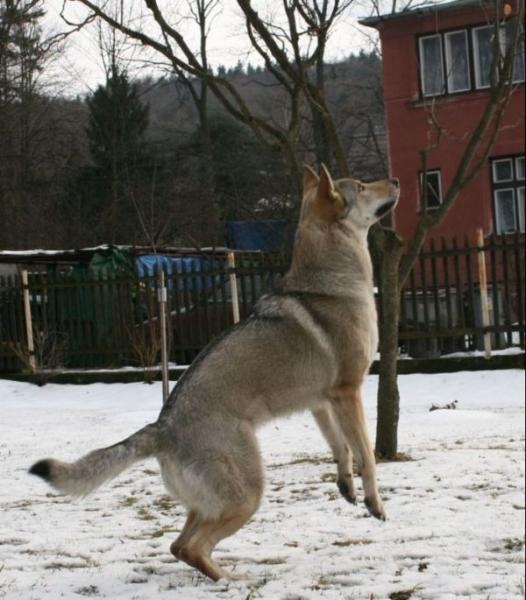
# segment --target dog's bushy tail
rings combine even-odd
[[[30,468],[29,473],[39,476],[60,492],[73,496],[85,496],[97,488],[106,481],[112,479],[134,463],[141,460],[157,454],[160,443],[160,432],[157,424],[150,424],[135,433],[117,444],[90,452],[75,462],[69,463],[53,459],[45,459],[37,462]]]

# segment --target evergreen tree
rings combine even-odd
[[[148,123],[148,106],[143,104],[140,100],[136,84],[130,83],[126,73],[121,73],[114,69],[113,73],[104,86],[99,86],[87,103],[89,111],[89,118],[87,130],[90,152],[96,166],[102,171],[110,171],[115,166],[120,173],[140,163],[146,156],[144,137]]]
[[[210,118],[211,157],[213,177],[214,197],[222,221],[251,219],[256,217],[255,212],[261,199],[274,200],[275,204],[273,211],[265,211],[265,217],[282,218],[286,213],[288,185],[281,157],[266,147],[262,148],[253,134],[230,117],[215,114]]]
[[[103,205],[99,215],[98,229],[108,242],[129,241],[121,238],[127,236],[122,226],[122,219],[126,213],[133,210],[134,195],[137,185],[147,176],[149,160],[145,140],[145,135],[148,124],[148,106],[143,104],[140,99],[137,86],[129,81],[127,74],[113,67],[111,75],[104,86],[100,86],[87,101],[89,112],[88,125],[86,131],[89,143],[89,149],[94,165],[89,177],[92,181],[92,188]]]

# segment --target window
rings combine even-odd
[[[475,82],[477,88],[486,88],[490,86],[491,80],[491,71],[493,56],[493,47],[495,27],[492,25],[473,29],[473,43],[475,74]],[[524,43],[521,41],[518,46],[514,59],[513,72],[513,83],[524,82],[525,78],[524,57]],[[516,22],[511,21],[500,27],[500,42],[501,57],[503,57],[513,41],[515,33]]]
[[[508,182],[513,180],[513,159],[510,158],[508,159],[493,160],[493,179],[494,183]]]
[[[446,63],[447,83],[448,92],[457,92],[469,90],[471,86],[470,80],[467,31],[456,31],[445,34]]]
[[[513,83],[519,83],[525,81],[525,55],[524,44],[522,41],[518,48],[514,60]]]
[[[524,38],[522,33],[521,35],[514,59],[513,72],[513,83],[525,82],[525,66],[524,43]],[[505,39],[502,47],[505,49],[509,48],[514,39],[516,31],[516,21],[511,21],[505,24]]]
[[[494,25],[485,25],[472,28],[433,34],[419,37],[420,76],[422,96],[427,97],[489,88],[491,84],[491,71],[493,64],[494,37],[495,29]],[[517,23],[513,19],[500,26],[499,32],[500,56],[502,58],[514,39]],[[525,81],[525,67],[524,42],[521,41],[513,62],[513,83],[520,83]]]
[[[490,86],[491,78],[492,52],[492,38],[493,26],[476,27],[473,31],[473,46],[474,56],[475,78],[475,83],[477,88],[485,88]]]
[[[421,71],[422,91],[424,96],[431,96],[443,94],[445,92],[442,56],[442,38],[440,34],[424,37],[419,39],[420,49],[420,65]]]
[[[506,233],[516,231],[516,224],[517,218],[515,206],[514,188],[508,188],[510,189],[495,190],[494,194],[495,200],[497,233]]]
[[[518,213],[519,229],[522,233],[526,230],[525,223],[525,188],[524,186],[517,189],[517,193],[518,209]]]
[[[431,210],[439,208],[442,200],[441,174],[440,170],[428,170],[426,173],[426,190],[427,198],[423,197],[424,188],[423,190],[422,180],[423,174],[420,175],[421,191],[422,198],[421,199],[421,210]]]
[[[495,229],[498,234],[520,231],[525,232],[525,190],[524,183],[525,156],[493,159],[491,165],[495,218]]]

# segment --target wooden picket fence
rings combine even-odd
[[[410,356],[419,357],[438,356],[450,353],[485,349],[489,343],[493,351],[516,346],[524,349],[525,337],[525,306],[524,291],[525,241],[524,234],[490,236],[477,245],[467,238],[460,241],[455,237],[450,242],[442,238],[439,243],[432,240],[422,251],[411,273],[402,293],[400,314],[400,340],[402,347]]]
[[[111,368],[123,366],[150,367],[159,363],[160,347],[159,306],[158,301],[159,273],[142,276],[136,274],[92,273],[87,269],[63,272],[31,271],[28,277],[28,285],[24,286],[20,275],[0,277],[0,373],[31,370],[30,357],[34,357],[40,369],[72,368]],[[171,362],[188,365],[206,344],[234,322],[234,310],[238,311],[241,318],[248,316],[259,296],[277,286],[278,278],[287,268],[281,257],[256,253],[245,254],[237,253],[235,268],[229,267],[225,254],[206,256],[205,268],[183,263],[182,272],[166,273],[168,339]],[[24,308],[28,305],[31,318],[29,322],[33,333],[29,337]]]
[[[126,366],[147,367],[159,364],[160,348],[158,289],[159,274],[141,277],[137,275],[104,273],[92,274],[86,269],[70,269],[64,273],[29,269],[27,285],[23,284],[22,275],[0,276],[0,373],[61,368],[110,368]],[[515,346],[524,348],[525,336],[524,265],[525,235],[505,236],[487,238],[481,248],[468,240],[431,243],[422,251],[402,293],[400,319],[400,349],[413,357],[434,356],[452,352],[483,349],[488,342],[493,350]],[[254,304],[262,294],[279,286],[279,278],[288,268],[287,258],[259,253],[235,253],[235,267],[229,266],[226,256],[209,255],[199,270],[189,265],[177,273],[166,273],[169,359],[176,364],[189,364],[206,344],[235,321],[237,309],[241,318],[249,315]],[[487,290],[481,286],[480,258],[485,258]],[[485,311],[484,290],[488,295],[489,310]]]

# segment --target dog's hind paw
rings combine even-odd
[[[386,519],[386,515],[383,506],[382,502],[379,497],[374,498],[365,498],[364,502],[370,514],[376,518],[380,520],[385,521]]]
[[[356,505],[357,501],[351,481],[351,485],[349,485],[348,481],[344,479],[338,479],[337,484],[339,490],[342,496],[350,503]]]

